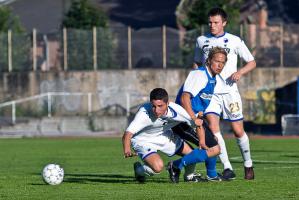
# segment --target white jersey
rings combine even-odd
[[[152,105],[151,103],[147,103],[142,106],[138,111],[135,116],[134,120],[132,121],[126,131],[132,133],[134,137],[138,135],[146,136],[146,135],[150,134],[151,137],[155,135],[160,135],[169,130],[181,122],[186,122],[190,125],[194,125],[194,123],[188,113],[179,105],[172,102],[170,102],[168,107],[167,114],[164,116],[157,118],[154,114],[152,109]]]
[[[249,62],[254,60],[254,58],[245,44],[243,40],[236,36],[225,32],[223,35],[216,37],[210,34],[198,37],[196,43],[194,61],[200,63],[204,64],[208,56],[210,49],[217,46],[225,49],[228,54],[227,62],[220,75],[216,76],[217,82],[214,92],[216,94],[227,93],[231,91],[238,91],[236,83],[232,83],[229,78],[233,73],[237,71],[237,64],[238,56],[240,56],[245,62]]]

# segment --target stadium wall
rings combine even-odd
[[[135,70],[108,70],[81,72],[77,71],[65,72],[52,72],[6,73],[1,73],[0,92],[1,103],[12,100],[19,99],[47,92],[89,92],[93,94],[92,101],[92,112],[97,112],[111,106],[125,110],[128,106],[133,113],[140,103],[147,100],[148,93],[155,87],[162,87],[167,89],[172,100],[177,93],[178,89],[185,79],[189,71],[182,69],[137,69]],[[242,78],[239,84],[239,89],[242,95],[245,120],[259,124],[276,124],[280,122],[280,118],[284,111],[279,107],[289,105],[288,113],[297,113],[296,102],[296,94],[291,94],[293,91],[289,89],[289,85],[296,84],[299,73],[299,68],[258,68]],[[81,113],[86,113],[87,106],[87,98],[78,99],[74,98],[70,98],[67,100],[63,100],[59,106],[66,109],[57,109],[57,113],[64,110],[69,112],[69,114],[77,115]],[[290,99],[286,104],[285,99]],[[35,109],[35,105],[30,108]],[[286,98],[287,94],[291,96]],[[126,115],[125,111],[122,115]],[[124,130],[124,127],[119,128]]]

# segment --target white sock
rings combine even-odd
[[[185,166],[185,170],[184,177],[185,180],[189,180],[189,179],[193,178],[195,172],[196,164],[193,164]]]
[[[140,175],[141,176],[152,176],[156,174],[149,166],[145,165],[142,165],[136,169],[136,173]]]
[[[237,143],[240,149],[244,162],[244,166],[247,167],[252,167],[252,161],[250,152],[250,148],[249,139],[246,133],[244,131],[244,135],[242,137],[238,138],[237,139]]]
[[[214,134],[216,137],[218,141],[218,143],[220,147],[221,153],[220,152],[219,157],[224,167],[224,169],[230,168],[229,169],[233,170],[232,167],[232,166],[229,160],[226,148],[225,142],[220,132],[218,132]]]

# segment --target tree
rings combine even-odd
[[[66,15],[63,21],[62,26],[68,28],[67,34],[68,46],[68,61],[70,69],[83,70],[89,70],[93,69],[93,37],[92,28],[95,27],[97,28],[97,48],[98,68],[108,68],[113,66],[113,50],[114,50],[112,33],[110,31],[108,27],[108,19],[104,12],[99,8],[97,8],[92,5],[86,0],[76,0],[72,2],[69,10]]]
[[[72,2],[71,6],[65,17],[62,24],[63,26],[68,28],[85,29],[90,29],[93,27],[108,27],[108,19],[104,12],[99,8],[97,8],[93,6],[86,0],[76,0]]]
[[[228,20],[228,28],[234,26],[238,25],[239,21],[240,14],[239,10],[243,2],[243,0],[215,0],[211,1],[199,0],[192,0],[194,1],[186,0],[182,0],[187,3],[186,4],[187,6],[182,5],[177,9],[183,9],[176,12],[181,14],[180,15],[178,19],[178,23],[186,29],[188,30],[201,28],[200,27],[203,25],[207,25],[208,24],[208,20],[207,16],[210,9],[214,7],[218,7],[222,8],[227,12],[229,17]]]
[[[13,15],[11,11],[8,7],[4,6],[0,6],[0,32],[6,32],[10,29],[14,32],[20,33],[25,31],[24,30],[23,27],[22,27],[19,19],[17,16]]]
[[[7,35],[8,30],[11,30],[12,36],[12,60],[13,58],[12,66],[14,71],[26,70],[30,67],[29,62],[30,62],[28,52],[30,52],[30,44],[31,46],[30,37],[26,36],[25,30],[21,24],[19,18],[13,14],[9,8],[5,6],[0,6],[0,53],[1,51],[0,58],[0,71],[8,71],[8,33]]]

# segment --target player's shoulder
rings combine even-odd
[[[196,69],[194,69],[188,73],[191,75],[195,75],[196,76],[201,75],[205,75],[206,73],[206,67],[205,66],[201,66]]]
[[[149,102],[143,104],[139,107],[138,112],[139,113],[143,113],[147,115],[149,115],[152,109],[152,104]]]
[[[239,36],[226,32],[224,36],[226,38],[229,40],[231,40],[235,42],[241,42],[242,40]]]
[[[202,43],[204,43],[208,41],[211,37],[211,35],[209,34],[205,34],[207,35],[201,35],[197,37],[197,42]]]
[[[180,105],[174,102],[170,101],[168,106],[169,106],[170,109],[179,110],[184,108]]]

